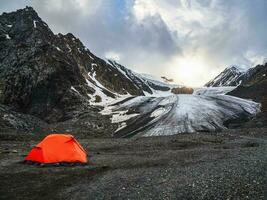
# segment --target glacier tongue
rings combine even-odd
[[[236,88],[236,86],[225,86],[223,87],[204,87],[196,89],[195,89],[193,94],[200,95],[208,95],[206,96],[215,95],[223,95],[228,93],[229,92],[230,92]]]
[[[171,135],[182,133],[186,133],[202,131],[218,131],[226,129],[225,122],[229,120],[247,118],[254,115],[260,111],[260,104],[250,101],[226,95],[214,95],[210,96],[202,95],[192,95],[183,94],[179,95],[173,95],[166,97],[147,97],[143,96],[135,97],[112,106],[112,112],[116,113],[125,111],[125,119],[121,118],[120,121],[124,125],[114,135],[118,137],[143,136],[148,136]],[[127,113],[131,116],[132,117],[127,117]]]

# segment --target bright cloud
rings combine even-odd
[[[177,55],[164,65],[168,75],[175,74],[176,81],[195,86],[204,84],[208,80],[212,78],[227,66],[232,64],[245,65],[249,67],[263,62],[266,55],[266,51],[262,53],[258,51],[254,52],[249,50],[248,38],[253,37],[254,41],[256,36],[253,32],[253,25],[250,21],[254,16],[250,18],[250,9],[255,8],[255,4],[249,2],[245,3],[240,1],[232,4],[226,3],[220,0],[208,0],[204,1],[198,0],[168,0],[164,1],[142,0],[136,0],[133,6],[132,10],[138,22],[140,23],[150,16],[159,15],[167,25],[169,30],[177,33],[177,43],[183,51],[183,55]],[[259,4],[266,5],[263,1],[258,1]]]

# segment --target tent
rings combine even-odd
[[[73,136],[68,134],[51,134],[46,137],[30,151],[28,155],[26,156],[25,161],[29,161],[34,162],[47,164],[52,163],[87,163],[87,156],[85,151],[83,148]]]

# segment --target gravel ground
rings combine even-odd
[[[86,148],[89,153],[90,164],[86,166],[66,167],[43,167],[24,164],[21,162],[31,148],[39,140],[25,137],[2,137],[0,141],[0,199],[236,199],[267,199],[267,129],[246,129],[214,134],[206,133],[184,134],[173,136],[124,139],[79,139],[80,143]]]

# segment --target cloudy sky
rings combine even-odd
[[[245,67],[250,67],[261,62],[265,59],[267,52],[267,0],[261,0],[0,0],[0,12],[6,12],[25,7],[26,5],[33,6],[43,20],[47,22],[52,30],[56,33],[66,33],[71,32],[79,38],[92,52],[101,57],[114,59],[137,72],[152,74],[156,76],[166,76],[173,79],[177,82],[192,86],[201,86],[216,75],[226,67],[233,64]]]

